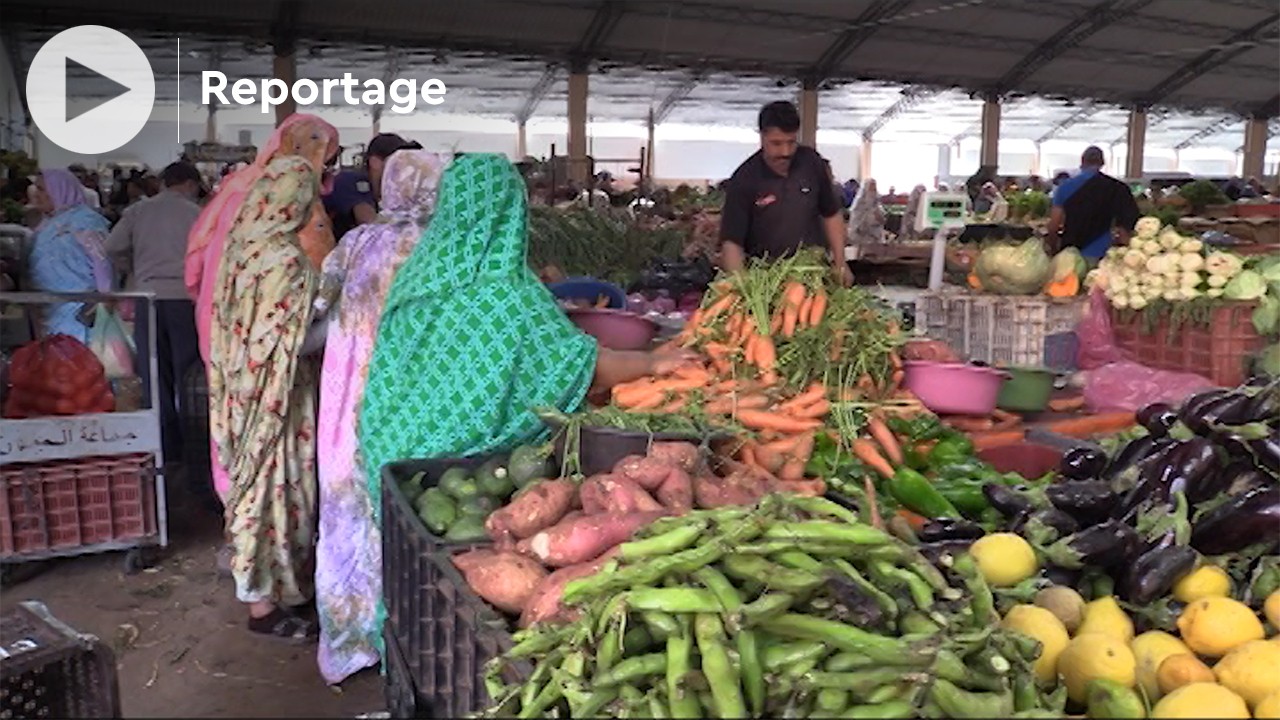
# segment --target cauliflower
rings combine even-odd
[[[1183,300],[1190,300],[1194,299],[1200,295],[1200,291],[1194,287],[1189,287],[1184,285],[1180,290],[1181,298]]]
[[[1212,298],[1221,298],[1224,292],[1224,288],[1220,287],[1212,287],[1205,291],[1205,296]]]
[[[1181,253],[1202,253],[1204,245],[1202,241],[1193,238],[1193,239],[1186,239],[1178,249]]]
[[[1135,310],[1140,310],[1147,306],[1149,301],[1145,296],[1139,295],[1134,295],[1129,300],[1129,307]]]
[[[1145,268],[1148,273],[1155,274],[1163,274],[1165,270],[1167,260],[1165,255],[1157,255],[1148,258],[1145,264]]]
[[[1114,307],[1122,309],[1129,307],[1129,296],[1126,294],[1118,294],[1109,298]]]
[[[1204,268],[1204,259],[1199,253],[1185,253],[1180,256],[1178,262],[1182,270],[1189,272],[1194,272]]]
[[[1194,288],[1199,286],[1203,280],[1203,278],[1199,272],[1190,271],[1184,273],[1181,277],[1180,285],[1184,288]]]
[[[1164,250],[1176,250],[1181,246],[1185,238],[1171,227],[1165,229],[1158,237],[1159,243]]]
[[[1135,236],[1144,240],[1156,237],[1160,232],[1162,225],[1159,218],[1152,216],[1147,216],[1139,219],[1135,225]]]
[[[1223,289],[1230,279],[1223,275],[1209,275],[1207,279],[1208,284],[1211,289]]]
[[[1151,275],[1148,275],[1142,278],[1141,284],[1146,287],[1158,289],[1163,289],[1167,284],[1165,275],[1161,274],[1155,274]]]
[[[1143,253],[1148,256],[1152,256],[1160,254],[1162,252],[1163,248],[1159,240],[1146,240],[1141,243],[1140,248]]]
[[[1147,261],[1147,255],[1139,249],[1130,249],[1123,255],[1123,264],[1128,268],[1135,269],[1143,267]]]
[[[1109,269],[1101,264],[1099,266],[1090,271],[1085,275],[1084,282],[1085,286],[1090,289],[1097,288],[1105,291],[1108,287]]]
[[[1236,255],[1220,251],[1216,251],[1209,254],[1204,260],[1204,268],[1210,275],[1220,275],[1229,279],[1240,273],[1243,269],[1243,261]]]
[[[1171,288],[1167,288],[1160,296],[1165,300],[1171,302],[1176,302],[1182,299],[1182,293],[1180,287],[1173,287]]]

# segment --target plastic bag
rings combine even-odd
[[[1102,290],[1093,290],[1090,295],[1083,316],[1075,330],[1078,341],[1077,366],[1083,370],[1089,370],[1126,359],[1115,342],[1110,317],[1109,304]]]
[[[113,379],[134,375],[134,358],[135,346],[117,313],[100,303],[96,305],[94,322],[89,335],[89,347],[102,363],[107,379]]]
[[[1193,394],[1217,386],[1208,379],[1194,374],[1152,369],[1135,362],[1119,361],[1086,371],[1084,396],[1087,407],[1093,412],[1116,411],[1135,411],[1151,403],[1165,402],[1176,406]]]
[[[15,351],[9,363],[9,391],[6,395],[3,416],[9,418],[22,418],[55,415],[71,415],[94,412],[112,412],[115,408],[115,401],[105,376],[103,365],[87,346],[71,336],[56,334],[27,344]]]

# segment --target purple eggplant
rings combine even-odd
[[[992,507],[1007,518],[1014,518],[1023,513],[1028,513],[1034,510],[1034,504],[1030,498],[1013,488],[997,483],[988,483],[982,486],[982,492]]]
[[[1112,516],[1132,523],[1143,506],[1163,502],[1170,497],[1170,485],[1177,474],[1190,447],[1190,441],[1176,441],[1164,449],[1146,458],[1137,466],[1138,472],[1137,480],[1115,507]]]
[[[948,540],[975,540],[985,535],[983,528],[975,523],[963,519],[939,518],[928,520],[916,534],[917,539],[922,543],[930,543]]]
[[[1176,441],[1168,438],[1156,438],[1149,435],[1132,440],[1114,456],[1103,474],[1102,479],[1116,483],[1126,472],[1131,470],[1134,466],[1151,456],[1163,452]]]
[[[1132,603],[1145,605],[1168,592],[1176,582],[1192,570],[1198,559],[1198,554],[1192,549],[1185,546],[1172,545],[1152,548],[1138,557],[1127,569],[1120,587],[1122,597]]]
[[[1020,515],[1009,527],[1007,531],[1016,533],[1038,544],[1047,544],[1072,534],[1080,529],[1080,524],[1075,517],[1059,509],[1051,507]]]
[[[1054,483],[1045,488],[1045,495],[1053,506],[1085,524],[1107,517],[1114,507],[1119,497],[1108,482],[1099,480],[1078,480],[1074,481]]]
[[[1165,403],[1152,403],[1138,410],[1135,417],[1138,424],[1147,430],[1152,436],[1157,438],[1166,436],[1178,418],[1177,414],[1171,406]]]
[[[1059,474],[1071,480],[1087,480],[1099,477],[1106,468],[1108,462],[1105,453],[1098,449],[1086,447],[1077,447],[1069,450],[1063,455],[1058,468]]]
[[[1270,437],[1252,440],[1247,443],[1249,450],[1256,460],[1259,466],[1267,469],[1274,475],[1280,475],[1280,437],[1274,436]]]
[[[1241,495],[1236,496],[1199,518],[1194,524],[1191,537],[1191,546],[1205,555],[1219,555],[1237,552],[1252,545],[1269,542],[1274,546],[1280,543],[1280,486],[1272,485],[1256,488]]]
[[[1199,402],[1189,401],[1179,413],[1179,421],[1197,435],[1208,436],[1213,434],[1213,425],[1221,423],[1233,424],[1225,418],[1240,417],[1251,401],[1251,397],[1243,393],[1236,393],[1228,391]]]
[[[1078,569],[1087,565],[1109,568],[1121,565],[1139,549],[1141,540],[1135,529],[1126,523],[1114,519],[1085,529],[1059,540],[1045,549],[1045,558],[1050,564],[1069,569]]]

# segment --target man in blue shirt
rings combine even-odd
[[[376,216],[382,175],[386,159],[395,152],[402,149],[422,149],[421,145],[390,133],[375,135],[365,150],[364,169],[345,170],[335,176],[331,192],[324,199],[324,205],[332,220],[335,238],[340,240],[345,233],[357,226],[372,222]]]
[[[1100,148],[1091,145],[1082,155],[1080,172],[1060,184],[1054,192],[1050,219],[1047,229],[1050,247],[1055,251],[1068,247],[1077,247],[1084,257],[1095,260],[1103,256],[1113,243],[1113,230],[1121,242],[1127,242],[1140,215],[1136,202],[1128,185],[1101,172],[1105,156]]]

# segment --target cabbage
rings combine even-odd
[[[1260,273],[1266,282],[1270,283],[1280,282],[1280,256],[1272,256],[1261,260],[1255,269]]]
[[[1051,261],[1040,239],[1033,237],[1018,245],[994,245],[983,250],[976,261],[974,269],[984,291],[1008,295],[1037,293],[1044,285],[1051,272]]]
[[[1262,275],[1254,270],[1244,270],[1230,280],[1224,288],[1224,297],[1234,300],[1255,300],[1263,297],[1267,292],[1267,284]]]
[[[1156,237],[1160,232],[1162,225],[1161,221],[1158,217],[1148,216],[1139,219],[1135,225],[1135,236],[1142,239],[1148,239]]]
[[[1087,270],[1087,264],[1079,250],[1072,246],[1059,252],[1052,260],[1052,280],[1058,283],[1073,274],[1078,278],[1084,276]]]
[[[1263,298],[1251,317],[1256,330],[1262,336],[1274,335],[1280,328],[1280,298],[1273,295]]]

